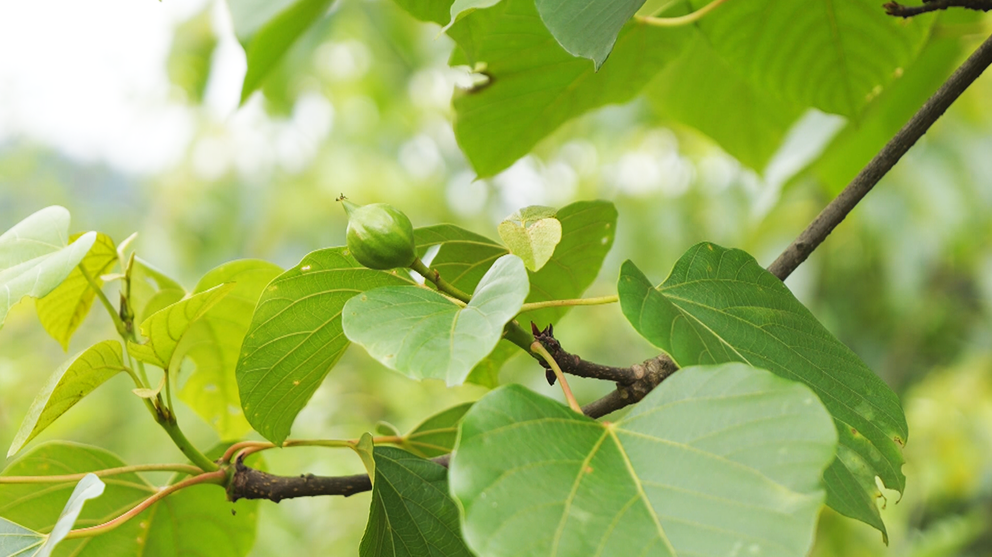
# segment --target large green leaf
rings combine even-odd
[[[618,285],[621,306],[625,316],[642,336],[671,355],[680,366],[738,361],[766,369],[781,376],[807,384],[816,392],[835,420],[840,441],[836,459],[825,475],[829,505],[843,514],[863,521],[886,533],[875,502],[881,495],[874,481],[878,475],[887,487],[902,492],[905,486],[901,448],[909,432],[898,398],[854,353],[828,332],[779,279],[767,272],[747,253],[704,243],[693,247],[678,261],[668,279],[656,289],[630,260],[623,264]]]
[[[646,88],[645,95],[656,110],[664,116],[693,127],[709,136],[727,152],[752,169],[761,172],[782,144],[787,132],[803,112],[802,107],[775,97],[773,92],[759,90],[733,66],[722,59],[714,50],[707,39],[695,32],[693,40],[676,61],[665,68]],[[714,107],[734,106],[733,110],[719,110]]]
[[[462,384],[474,366],[493,350],[502,335],[504,325],[518,312],[529,292],[528,277],[522,261],[517,256],[507,255],[497,260],[478,284],[470,303],[463,308],[437,292],[417,286],[401,286],[385,287],[369,291],[348,301],[343,309],[343,329],[348,339],[365,347],[369,354],[388,367],[416,379],[445,379],[448,385]]]
[[[612,50],[622,27],[626,24],[644,3],[644,0],[536,0],[536,7],[543,21],[551,33],[562,47],[573,55],[588,58],[594,61],[596,70],[599,70]]]
[[[172,364],[173,357],[179,344],[194,322],[200,318],[209,310],[234,289],[235,284],[223,284],[191,296],[164,308],[151,315],[141,324],[140,332],[147,339],[142,343],[128,342],[128,353],[136,359],[153,364],[163,369],[169,369]]]
[[[925,43],[932,20],[930,14],[908,20],[887,16],[875,0],[821,0],[813,2],[787,2],[779,0],[750,0],[743,2],[730,2],[695,23],[728,64],[754,83],[759,91],[804,107],[811,106],[829,112],[856,117],[864,106],[910,64]],[[690,0],[697,10],[707,4],[710,0]]]
[[[246,53],[248,66],[242,87],[241,102],[245,101],[261,84],[265,78],[298,38],[308,29],[324,17],[333,0],[228,0],[236,34]]]
[[[45,541],[46,536],[4,519],[0,518],[0,557],[33,557]]]
[[[109,340],[97,344],[80,353],[55,372],[33,402],[18,431],[7,453],[8,458],[13,455],[78,402],[110,378],[121,372],[126,370],[122,358],[121,345],[118,341]]]
[[[50,293],[63,282],[86,255],[96,240],[97,235],[94,231],[83,234],[70,243],[68,230],[70,219],[69,213],[64,207],[50,206],[31,215],[0,235],[0,328],[10,308],[26,296],[40,298]]]
[[[251,429],[242,412],[235,371],[243,340],[250,324],[255,306],[265,286],[283,271],[275,264],[257,260],[241,260],[227,263],[208,272],[193,290],[194,295],[226,283],[234,283],[232,291],[194,322],[177,348],[177,353],[194,361],[196,369],[181,389],[179,396],[217,431],[222,440],[233,440],[241,437]]]
[[[739,363],[719,366],[687,368],[666,380],[618,423],[598,422],[517,385],[502,387],[477,402],[463,420],[449,475],[451,491],[463,508],[462,532],[469,546],[480,556],[615,555],[759,555],[790,557],[805,555],[811,546],[823,497],[821,473],[833,457],[837,439],[827,411],[807,387]]]
[[[361,557],[447,557],[472,557],[460,535],[458,508],[449,495],[445,467],[395,448],[377,447],[374,450],[375,474],[369,520],[359,551]]]
[[[345,248],[330,248],[316,251],[304,257],[300,264],[273,279],[259,299],[241,350],[236,373],[242,408],[249,423],[266,438],[275,443],[280,443],[288,436],[294,419],[350,344],[342,332],[341,310],[348,299],[364,291],[382,286],[412,284],[408,276],[367,269],[347,254]]]
[[[401,445],[404,449],[423,457],[430,458],[450,453],[455,444],[458,424],[473,403],[465,403],[448,409],[428,418],[403,437]]]
[[[498,173],[526,154],[542,139],[568,120],[594,108],[629,101],[666,65],[677,58],[692,31],[684,28],[660,29],[634,23],[625,26],[616,41],[614,59],[599,72],[586,60],[574,57],[560,47],[544,25],[532,0],[504,0],[494,7],[475,11],[461,19],[448,32],[472,63],[485,63],[489,82],[479,88],[456,94],[453,102],[456,113],[454,128],[457,140],[479,176],[484,177]]]
[[[36,309],[42,325],[51,336],[61,344],[64,350],[68,350],[69,341],[72,335],[86,317],[92,306],[96,294],[80,267],[85,268],[86,272],[99,288],[103,283],[101,275],[108,273],[118,260],[115,243],[107,236],[99,232],[95,241],[89,251],[78,266],[74,268],[63,282],[48,294],[36,301]],[[73,241],[82,235],[75,235],[69,239]]]
[[[100,557],[124,555],[140,555],[144,557],[170,557],[202,554],[205,540],[210,540],[210,554],[223,557],[243,557],[253,546],[257,516],[257,501],[243,501],[234,506],[227,501],[223,488],[215,485],[196,485],[172,494],[117,528],[100,536],[62,541],[55,552],[55,556]],[[98,448],[63,442],[41,444],[8,466],[0,476],[74,474],[126,466],[117,456]],[[0,516],[40,532],[50,531],[76,482],[64,481],[47,484],[0,484]],[[106,489],[102,496],[87,503],[77,522],[77,527],[95,526],[114,518],[156,492],[157,488],[149,483],[139,474],[132,473],[105,477]]]

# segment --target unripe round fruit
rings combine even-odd
[[[411,222],[405,214],[390,205],[382,203],[359,206],[343,198],[344,207],[349,219],[347,230],[347,246],[353,257],[360,263],[369,269],[384,270],[410,266],[416,258],[413,228]]]

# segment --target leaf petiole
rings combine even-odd
[[[551,355],[539,341],[534,341],[530,347],[531,352],[538,354],[545,360],[552,369],[556,376],[570,408],[576,412],[584,415],[581,407],[577,402],[560,367]]]
[[[576,306],[601,305],[615,303],[619,300],[617,295],[605,296],[589,298],[554,300],[543,301],[541,302],[525,303],[521,307],[520,313],[552,307],[565,307]]]
[[[677,27],[692,24],[705,16],[727,1],[728,0],[715,0],[702,8],[691,13],[677,17],[663,18],[651,16],[634,16],[634,20],[640,23],[657,27]]]
[[[156,472],[160,471],[181,473],[193,476],[204,473],[200,468],[192,465],[174,463],[176,464],[149,464],[126,466],[76,474],[37,476],[0,476],[0,484],[58,483],[79,481],[88,474],[93,474],[99,477],[119,475],[137,472]]]
[[[64,538],[71,539],[97,536],[113,530],[122,525],[142,512],[155,503],[169,495],[184,488],[203,483],[211,483],[223,485],[227,478],[227,472],[223,470],[215,470],[194,476],[175,484],[163,488],[123,514],[105,523],[95,526],[72,530]]]

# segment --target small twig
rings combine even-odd
[[[988,0],[924,0],[924,4],[920,6],[904,6],[894,1],[883,4],[887,14],[896,17],[908,18],[925,13],[957,7],[978,11],[989,12],[992,8],[992,1]]]
[[[239,458],[235,464],[235,471],[227,490],[229,500],[234,501],[241,499],[265,499],[277,502],[292,498],[337,495],[346,497],[372,489],[372,482],[367,474],[334,477],[318,476],[307,474],[296,476],[278,476],[247,467]],[[430,460],[441,466],[448,467],[451,455],[443,455]]]
[[[564,350],[559,342],[554,336],[553,326],[550,324],[542,331],[532,321],[531,325],[533,337],[542,344],[552,356],[564,373],[581,377],[613,381],[622,384],[630,384],[638,379],[632,368],[621,368],[603,365],[584,360],[580,357]],[[541,363],[547,371],[547,380],[552,386],[557,378],[551,371],[549,366],[542,359]]]
[[[861,171],[850,183],[814,220],[799,236],[768,268],[770,272],[783,281],[820,245],[831,232],[875,185],[885,175],[962,93],[992,62],[992,37],[990,37],[964,62],[910,120]]]
[[[542,344],[540,341],[536,340],[531,344],[531,351],[542,356],[557,378],[570,408],[576,412],[581,414],[582,410],[575,398],[560,367],[552,356]]]

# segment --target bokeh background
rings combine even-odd
[[[232,259],[252,257],[291,267],[312,249],[343,244],[346,221],[334,199],[343,192],[359,203],[385,201],[403,209],[417,226],[449,221],[494,238],[496,224],[519,207],[535,204],[561,206],[578,199],[609,199],[621,213],[616,243],[589,295],[613,294],[620,263],[629,258],[658,283],[685,249],[702,240],[746,249],[767,265],[844,184],[831,183],[814,161],[843,120],[812,112],[800,122],[778,156],[760,173],[742,167],[704,136],[661,119],[645,101],[602,109],[571,121],[511,168],[490,180],[477,180],[452,135],[450,99],[454,87],[471,83],[467,70],[447,67],[452,44],[435,26],[418,23],[387,0],[339,0],[328,18],[301,39],[267,82],[244,106],[237,106],[246,63],[223,0],[49,0],[0,4],[0,230],[4,230],[38,209],[57,203],[72,211],[74,231],[99,230],[119,241],[138,231],[137,253],[189,288],[208,270]],[[824,511],[813,555],[979,556],[992,554],[992,112],[992,76],[983,77],[786,283],[835,334],[852,348],[900,394],[909,422],[905,496],[889,491],[883,514],[891,534],[888,548],[870,527]],[[484,394],[479,387],[448,389],[436,382],[417,383],[390,372],[353,347],[294,424],[294,437],[354,438],[384,420],[405,431],[435,411]],[[0,446],[8,446],[35,394],[66,357],[115,334],[108,316],[95,306],[66,353],[42,331],[28,299],[13,309],[0,333]],[[356,555],[370,499],[365,495],[263,504],[254,555]],[[121,376],[75,407],[38,440],[64,439],[105,446],[131,463],[181,461],[181,456],[147,415]],[[629,327],[615,305],[576,309],[554,328],[567,349],[599,362],[627,366],[655,354]],[[362,464],[347,450],[291,449],[266,453],[272,471],[287,474],[358,473]],[[500,376],[558,397],[543,381],[543,371],[518,358]],[[184,406],[178,417],[194,442],[205,448],[218,441],[212,431]],[[573,388],[585,402],[607,392],[611,386],[577,379]],[[974,41],[992,28],[976,23]]]

